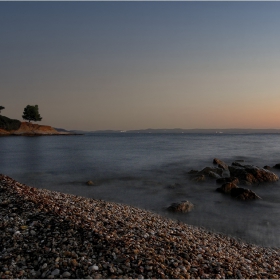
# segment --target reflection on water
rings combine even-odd
[[[274,164],[280,162],[279,153],[279,135],[189,135],[185,134],[143,135],[109,134],[105,135],[93,135],[58,137],[0,137],[0,145],[1,173],[6,174],[21,182],[32,186],[71,193],[79,195],[123,203],[154,211],[170,218],[180,220],[187,223],[204,227],[210,230],[222,232],[255,243],[267,246],[280,247],[280,223],[280,201],[279,182],[271,184],[255,186],[251,188],[263,199],[249,202],[238,201],[216,192],[217,185],[214,180],[203,183],[194,183],[189,180],[186,173],[191,169],[201,169],[206,166],[211,166],[213,158],[217,157],[229,163],[239,159],[245,160],[249,164],[253,164],[261,166]],[[176,214],[167,212],[166,208],[171,204],[183,200],[190,200],[195,206],[194,210],[187,214]],[[84,183],[89,180],[93,180],[94,186],[88,186]]]

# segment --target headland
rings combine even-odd
[[[30,122],[21,122],[17,120],[10,119],[6,117],[0,116],[0,136],[37,136],[58,135],[77,135],[76,133],[72,133],[67,131],[59,131],[51,126],[35,124]]]

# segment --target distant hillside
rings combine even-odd
[[[249,134],[262,133],[280,133],[280,129],[234,129],[184,129],[177,128],[173,129],[151,129],[129,130],[123,130],[125,131],[117,130],[102,130],[92,131],[88,133],[140,133],[147,134],[145,133],[157,134],[172,133],[176,133],[181,134],[179,133],[194,134],[202,133],[205,134]]]
[[[0,129],[2,129],[8,131],[16,130],[20,128],[21,124],[21,122],[20,121],[15,119],[11,119],[9,118],[4,116],[0,116]]]

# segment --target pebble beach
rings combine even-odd
[[[280,248],[266,248],[243,242],[234,238],[164,218],[151,212],[122,204],[108,202],[52,191],[30,187],[20,183],[5,175],[0,175],[0,278],[51,279],[56,278],[111,279],[118,278],[125,279],[130,278],[145,279],[149,278],[166,279],[183,279],[214,278],[218,279],[231,278],[235,279],[246,278],[262,279],[267,278],[280,279]]]

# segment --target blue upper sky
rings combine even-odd
[[[0,2],[0,79],[1,105],[6,107],[1,114],[14,118],[21,118],[24,106],[38,104],[43,119],[42,123],[73,129],[115,129],[170,128],[178,127],[185,128],[280,128],[280,118],[279,107],[280,38],[279,34],[280,18],[280,2]]]

